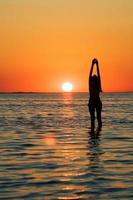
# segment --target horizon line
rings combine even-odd
[[[62,91],[58,92],[60,91],[56,92],[46,92],[32,91],[34,92],[30,91],[14,91],[4,92],[0,91],[0,94],[16,94],[31,93],[41,93],[39,94],[47,93],[90,93],[86,91],[79,92],[81,91],[73,92],[75,91],[69,92],[64,92]],[[133,91],[104,91],[102,92],[100,93],[129,93],[133,92]]]

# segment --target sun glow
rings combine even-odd
[[[72,83],[68,82],[66,82],[62,84],[62,90],[65,92],[71,92],[73,88],[73,87]]]

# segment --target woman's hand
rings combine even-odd
[[[94,64],[98,64],[98,61],[95,57],[92,61],[93,66]]]

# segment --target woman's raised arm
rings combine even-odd
[[[89,82],[92,76],[93,68],[95,63],[95,59],[93,59],[92,62],[90,71],[89,78]]]
[[[100,92],[102,92],[101,83],[101,79],[99,67],[98,60],[96,58],[95,64],[96,62],[97,69],[97,73],[99,81],[99,84]]]
[[[91,79],[93,70],[94,64],[94,60],[93,58],[90,71],[89,76],[89,89],[90,91]]]

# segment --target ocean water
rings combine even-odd
[[[102,131],[91,134],[90,127],[90,121],[87,104],[88,102],[88,93],[60,93],[58,94],[0,94],[0,199],[18,199],[33,199],[38,200],[51,199],[68,199],[115,200],[113,199],[126,200],[133,199],[133,93],[102,93],[103,111],[102,113],[103,125]]]

